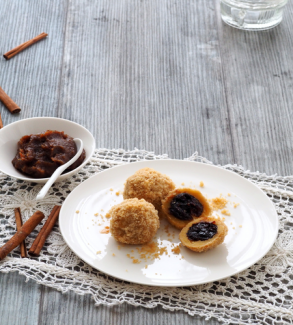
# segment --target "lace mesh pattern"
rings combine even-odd
[[[66,245],[56,225],[51,233],[39,257],[27,259],[21,259],[19,250],[15,249],[7,258],[0,262],[0,272],[6,272],[17,271],[26,277],[27,281],[31,279],[38,283],[52,287],[64,293],[70,290],[82,295],[89,294],[93,297],[95,304],[116,305],[124,302],[137,306],[152,308],[159,306],[172,311],[182,310],[191,315],[201,315],[207,319],[214,317],[226,324],[293,324],[292,302],[293,298],[293,276],[292,272],[293,260],[293,234],[292,230],[293,222],[293,177],[269,176],[263,173],[246,171],[240,166],[228,164],[220,167],[233,171],[254,183],[264,191],[275,205],[280,221],[280,226],[278,238],[272,248],[266,256],[256,264],[244,271],[227,279],[199,286],[171,288],[149,287],[125,282],[106,275],[92,268],[77,257]],[[51,188],[48,196],[40,202],[35,201],[36,196],[42,186],[17,180],[0,173],[0,245],[2,246],[15,232],[14,208],[20,207],[24,223],[35,210],[41,210],[47,216],[55,204],[62,204],[68,194],[79,184],[88,178],[108,168],[118,165],[144,160],[167,159],[167,155],[157,156],[150,152],[139,150],[128,151],[120,150],[97,149],[92,159],[81,172],[67,180],[56,184]],[[186,160],[213,164],[196,153]],[[29,248],[42,226],[42,224],[25,240]]]

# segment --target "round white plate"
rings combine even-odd
[[[210,165],[193,162],[173,160],[159,160],[133,163],[115,167],[96,175],[79,185],[67,198],[62,206],[59,219],[60,230],[67,244],[79,257],[93,267],[109,275],[127,281],[146,285],[161,286],[185,286],[201,284],[222,279],[235,274],[251,266],[263,257],[269,250],[277,237],[278,229],[278,216],[272,203],[266,195],[252,183],[232,172]],[[177,187],[189,187],[198,189],[209,199],[222,196],[228,200],[227,209],[231,215],[227,216],[218,211],[213,214],[224,218],[229,230],[224,242],[213,250],[199,254],[182,247],[180,254],[174,254],[170,249],[181,242],[178,237],[179,230],[175,229],[164,220],[154,240],[162,247],[167,247],[168,254],[163,254],[159,258],[143,259],[138,250],[141,246],[129,245],[120,245],[108,234],[100,233],[109,224],[109,220],[104,217],[109,208],[123,200],[122,194],[125,180],[139,169],[145,167],[150,167],[169,176],[175,183]],[[204,182],[204,187],[200,187],[200,182]],[[132,263],[136,260],[141,263]]]
[[[95,148],[95,140],[91,133],[84,127],[74,122],[65,119],[50,117],[35,117],[17,121],[6,126],[0,130],[0,171],[12,177],[30,182],[39,183],[43,183],[47,182],[49,178],[32,178],[28,175],[22,173],[14,168],[12,161],[16,154],[18,141],[25,135],[38,134],[50,130],[64,131],[64,133],[74,138],[79,138],[83,140],[84,148],[86,153],[86,157],[82,164],[73,170],[59,176],[57,181],[61,181],[75,174],[88,163],[94,152]]]

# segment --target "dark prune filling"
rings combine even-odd
[[[197,240],[203,241],[207,240],[213,237],[214,237],[217,232],[217,225],[212,222],[198,222],[200,223],[193,224],[189,229],[187,232],[187,236],[189,240],[194,241],[199,241]]]
[[[176,218],[182,220],[192,220],[194,216],[195,217],[200,217],[203,212],[203,206],[198,199],[197,199],[193,196],[187,193],[180,193],[173,198],[170,204],[169,212],[172,215]]]
[[[76,145],[72,137],[58,131],[49,130],[43,133],[32,135],[24,135],[19,141],[16,155],[12,162],[14,167],[25,174],[35,178],[43,178],[50,177],[58,167],[66,163],[76,154],[77,150]],[[85,158],[85,151],[84,149],[81,155],[66,171],[72,170],[81,165]]]

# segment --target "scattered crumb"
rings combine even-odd
[[[113,191],[112,187],[111,189],[110,187],[110,191]]]
[[[142,262],[140,260],[133,258],[132,260],[133,264],[139,264]]]
[[[118,245],[117,247],[119,251],[121,248],[122,247]]]
[[[172,250],[173,253],[175,254],[179,254],[180,252],[180,245],[181,247],[180,243],[179,245],[174,247]]]
[[[211,200],[211,202],[212,208],[215,210],[220,210],[225,208],[228,202],[228,200],[222,197],[218,197]]]
[[[109,227],[110,226],[107,226],[99,232],[102,234],[109,234],[109,230],[110,232]]]
[[[149,268],[148,267],[148,265],[145,265],[145,269]]]
[[[204,187],[204,183],[201,181],[199,185],[200,187]]]
[[[237,208],[239,204],[240,203],[234,203],[234,208]]]
[[[128,272],[127,268],[125,271]]]
[[[120,192],[118,190],[115,194],[117,195],[115,196],[119,196],[120,194]]]
[[[239,225],[239,228],[242,228],[242,225]]]
[[[232,228],[235,229],[235,227]]]
[[[99,214],[100,213],[96,213],[93,215],[97,217]]]
[[[231,194],[230,193],[227,194],[230,198]]]
[[[109,219],[110,217],[111,219],[111,215],[108,213],[104,216]]]
[[[80,211],[78,210],[76,211],[77,215]]]
[[[180,184],[183,186],[186,184],[183,182]]]
[[[113,256],[115,256],[114,252],[112,255]]]
[[[232,221],[230,224],[232,225]]]
[[[143,260],[155,260],[156,258],[160,259],[160,256],[164,254],[168,256],[167,247],[159,247],[158,244],[159,243],[151,242],[150,243],[143,245],[139,247],[136,247],[136,250],[139,255],[139,259],[137,259],[129,254],[125,255],[129,258],[132,259],[134,264],[139,263]]]
[[[97,251],[96,254],[101,254],[101,251]]]
[[[223,214],[227,216],[230,216],[231,215],[229,211],[226,209],[224,209],[220,212]]]

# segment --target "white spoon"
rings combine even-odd
[[[77,148],[77,152],[75,156],[66,163],[57,168],[38,194],[36,198],[36,200],[38,200],[43,199],[52,185],[54,183],[64,170],[65,170],[77,160],[80,156],[82,152],[83,148],[83,142],[81,139],[77,138],[73,139],[73,140],[75,143]]]

